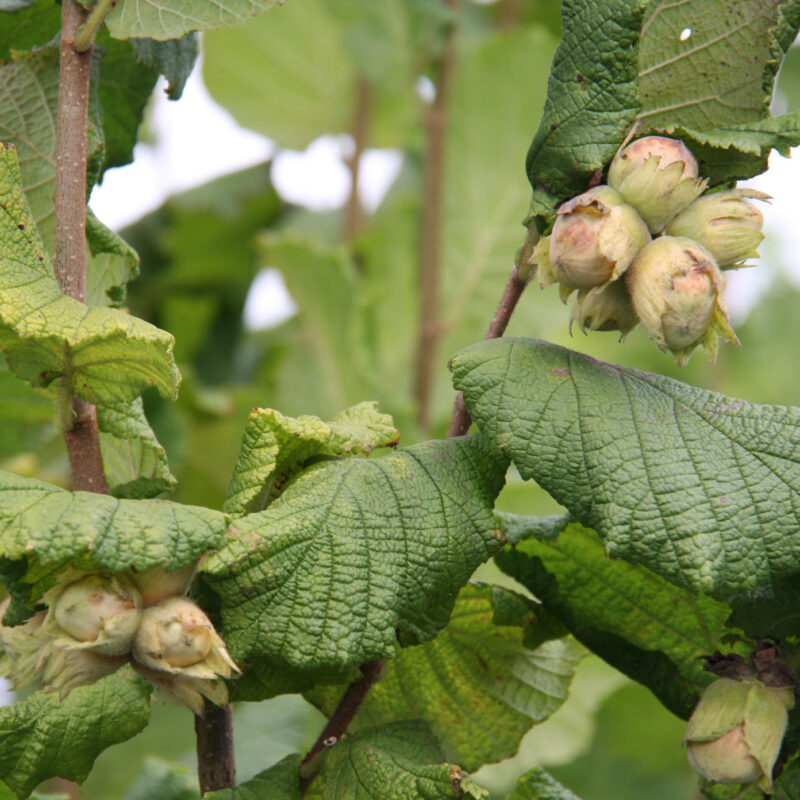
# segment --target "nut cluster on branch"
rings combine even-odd
[[[705,193],[708,180],[698,176],[698,162],[682,141],[653,135],[630,143],[613,161],[608,172],[608,185],[597,186],[563,203],[558,209],[551,235],[540,240],[529,261],[537,268],[541,288],[558,282],[564,303],[572,296],[570,324],[577,323],[581,330],[620,331],[622,341],[639,322],[661,350],[672,352],[680,365],[686,364],[693,350],[702,343],[711,362],[716,358],[718,338],[738,344],[723,299],[725,281],[721,270],[745,266],[744,261],[758,255],[756,249],[763,238],[761,212],[746,198],[768,200],[770,196],[754,190],[736,188]]]
[[[168,573],[159,567],[140,573],[81,573],[73,569],[58,578],[57,583],[41,598],[47,609],[38,612],[23,625],[14,627],[0,624],[0,673],[18,687],[39,678],[47,689],[59,691],[62,697],[75,687],[96,681],[127,663],[157,687],[168,700],[186,705],[198,715],[203,714],[203,696],[220,705],[227,702],[227,689],[220,677],[228,678],[238,669],[206,614],[191,600],[183,595],[193,575],[194,566]],[[10,604],[8,598],[0,607],[0,621]]]

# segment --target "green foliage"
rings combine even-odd
[[[225,530],[226,516],[219,511],[156,500],[118,500],[109,496],[85,492],[72,493],[41,481],[0,472],[0,559],[26,562],[25,582],[32,585],[32,599],[37,599],[50,585],[52,575],[71,565],[79,569],[118,572],[132,567],[140,571],[159,566],[174,570],[190,563],[219,542]]]
[[[488,585],[469,585],[460,592],[448,624],[433,641],[402,650],[382,671],[380,682],[371,690],[349,730],[356,731],[398,720],[425,720],[448,759],[473,772],[483,765],[512,756],[530,725],[545,721],[564,701],[575,667],[584,652],[572,642],[563,639],[529,644],[528,639],[537,637],[537,604],[513,592]],[[341,689],[311,691],[310,698],[330,715],[341,697]]]
[[[529,180],[534,190],[531,206],[531,214],[547,218],[559,202],[584,190],[593,174],[608,164],[633,123],[639,104],[638,73],[639,34],[648,0],[594,0],[588,8],[584,2],[566,0],[562,5],[564,32],[551,69],[544,112],[528,152],[526,164]]]
[[[278,763],[260,773],[253,778],[231,789],[225,789],[209,793],[204,796],[210,800],[261,800],[261,798],[270,798],[270,800],[300,800],[298,768],[300,761],[300,756],[290,755]]]
[[[113,496],[136,499],[157,496],[173,489],[177,482],[169,469],[165,450],[156,438],[145,417],[141,400],[139,397],[130,403],[113,406],[98,406],[97,411],[101,451],[110,492]]]
[[[371,135],[378,146],[395,146],[406,143],[404,135],[412,119],[417,100],[413,97],[414,71],[413,9],[401,0],[386,0],[378,4],[365,0],[339,0],[335,3],[302,0],[243,26],[209,34],[204,41],[204,76],[212,96],[230,110],[242,125],[260,132],[287,147],[301,150],[320,135],[350,130],[357,76],[370,83]]]
[[[145,681],[128,670],[121,670],[90,685],[77,688],[62,700],[54,694],[39,691],[26,700],[0,709],[0,773],[9,787],[21,797],[27,797],[42,780],[55,776],[81,782],[86,778],[97,755],[110,745],[127,740],[145,727],[149,719],[149,698],[152,687]]]
[[[538,766],[520,778],[516,788],[509,796],[508,800],[579,800],[576,796]]]
[[[403,800],[414,797],[424,800],[444,800],[456,794],[476,800],[488,799],[488,793],[476,785],[455,765],[446,763],[437,742],[423,722],[400,722],[362,732],[359,736],[348,737],[326,751],[323,757],[322,776],[325,782],[322,794],[323,800]]]
[[[608,554],[644,565],[678,585],[722,598],[797,572],[794,550],[799,532],[794,511],[800,477],[793,446],[800,409],[754,405],[648,373],[600,363],[569,350],[535,340],[494,340],[470,347],[453,357],[454,385],[464,393],[467,406],[485,434],[514,461],[523,478],[533,478],[586,525],[594,528],[605,540]]]
[[[134,783],[121,800],[179,800],[199,800],[199,794],[185,768],[180,768],[154,757],[148,757]]]
[[[495,527],[490,507],[503,482],[506,462],[478,436],[424,443],[380,458],[329,459],[310,466],[290,482],[266,510],[237,520],[219,549],[204,560],[200,572],[219,596],[226,641],[234,660],[246,662],[251,658],[277,658],[299,668],[347,669],[368,660],[393,655],[398,636],[407,641],[430,639],[447,622],[458,588],[502,543],[504,537]]]
[[[106,23],[112,37],[119,39],[129,39],[134,37],[151,38],[157,40],[177,39],[188,33],[239,24],[280,4],[277,0],[225,0],[221,3],[210,0],[163,0],[159,3],[152,0],[126,0],[112,9],[106,18]],[[80,0],[82,5],[90,6],[89,0]]]
[[[505,515],[500,519],[508,526],[527,533],[528,537],[497,555],[496,560],[502,569],[524,585],[552,611],[577,639],[618,669],[648,686],[674,714],[687,718],[704,688],[713,678],[703,670],[701,656],[727,647],[722,637],[732,632],[724,626],[731,608],[704,595],[694,595],[664,580],[646,568],[608,558],[596,533],[563,518],[556,528],[557,537],[540,534],[543,527],[539,518],[517,518]]]
[[[66,380],[65,389],[96,403],[116,403],[132,400],[148,386],[155,386],[163,396],[175,395],[180,377],[171,355],[174,340],[171,335],[115,309],[91,308],[61,293],[21,188],[17,156],[13,145],[7,145],[0,153],[0,203],[6,212],[0,222],[0,345],[13,372],[35,386],[46,386],[59,376]],[[121,373],[118,363],[126,363],[127,368]]]
[[[311,460],[326,456],[340,456],[371,453],[375,448],[397,445],[400,435],[389,416],[378,412],[376,403],[365,402],[348,409],[327,424],[317,417],[288,418],[272,409],[253,409],[249,416],[239,457],[234,470],[224,509],[227,513],[240,514],[263,510],[280,491],[285,482]]]
[[[595,172],[598,178],[628,134],[642,135],[650,132],[673,133],[685,139],[700,161],[700,172],[716,183],[763,173],[771,147],[788,155],[789,146],[800,143],[800,128],[795,114],[772,118],[769,111],[775,77],[783,57],[800,28],[800,7],[795,0],[777,0],[768,4],[737,0],[721,8],[712,0],[702,0],[688,4],[639,0],[635,3],[604,0],[587,5],[568,1],[563,4],[564,34],[553,63],[544,114],[528,154],[527,169],[533,192],[530,215],[537,217],[540,230],[546,226],[557,204],[585,189]]]

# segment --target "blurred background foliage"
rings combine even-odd
[[[251,406],[273,407],[288,415],[315,414],[326,420],[348,405],[372,398],[394,418],[404,444],[445,435],[453,400],[446,360],[458,349],[483,337],[521,242],[530,189],[524,173],[524,156],[543,107],[549,65],[561,31],[557,0],[501,0],[491,3],[414,0],[293,0],[280,9],[234,28],[208,33],[202,39],[203,77],[212,95],[241,125],[267,136],[280,148],[302,150],[322,135],[344,135],[351,174],[358,174],[359,155],[369,148],[393,147],[403,155],[400,175],[374,213],[364,208],[354,192],[339,211],[316,212],[283,199],[271,182],[271,163],[255,166],[170,198],[161,207],[121,233],[141,256],[141,276],[127,288],[130,311],[174,333],[184,383],[176,405],[145,395],[145,409],[179,481],[174,500],[220,508]],[[699,796],[680,744],[683,725],[647,692],[591,655],[578,669],[570,699],[553,717],[527,734],[515,759],[483,768],[477,780],[501,795],[525,769],[539,763],[585,800],[689,800]],[[771,276],[768,292],[736,326],[743,348],[723,347],[714,366],[699,353],[681,370],[638,330],[621,346],[614,333],[569,336],[568,315],[554,288],[542,293],[534,282],[524,294],[507,335],[541,337],[615,363],[635,366],[756,402],[798,403],[800,374],[793,368],[800,328],[798,288],[791,282],[778,244],[766,242],[758,268]],[[0,361],[0,467],[67,485],[67,457],[52,425],[52,393],[34,392],[9,375]],[[320,713],[295,695],[237,708],[236,729],[240,780],[312,742],[323,723]],[[153,723],[138,738],[104,752],[81,794],[87,800],[112,800],[124,796],[148,753],[192,767],[192,717],[182,710],[156,705]],[[427,225],[437,227],[441,238],[440,281],[432,393],[424,409],[415,390],[420,302],[418,271],[421,230]],[[457,29],[444,121],[443,206],[439,219],[426,218],[423,179],[429,154],[432,100],[453,24]],[[278,269],[298,310],[278,325],[256,329],[244,323],[243,310],[255,277],[264,269]],[[512,473],[497,505],[500,510],[529,514],[557,511],[550,497]],[[791,51],[776,102],[800,109],[800,51]],[[509,582],[493,565],[484,566],[480,577]]]

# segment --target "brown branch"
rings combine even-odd
[[[345,217],[345,239],[349,242],[353,241],[363,228],[364,212],[359,193],[359,180],[362,157],[367,145],[372,104],[372,86],[364,77],[357,77],[355,85],[355,103],[353,117],[352,135],[354,143],[354,152],[347,162],[351,177],[351,188],[347,203]]]
[[[198,776],[201,796],[208,792],[233,787],[236,783],[236,772],[233,742],[232,705],[218,706],[205,699],[204,717],[195,716],[196,748],[198,760]]]
[[[485,340],[502,337],[509,323],[511,317],[522,294],[529,281],[530,269],[528,262],[539,237],[537,230],[532,222],[528,228],[528,232],[525,243],[521,249],[493,318],[484,337]],[[460,436],[467,433],[471,425],[471,418],[463,399],[463,392],[458,392],[454,404],[454,408],[447,434],[448,437]]]
[[[91,43],[85,52],[77,52],[73,46],[76,33],[89,14],[73,0],[64,0],[62,7],[62,25],[60,55],[60,75],[56,143],[55,215],[54,228],[54,270],[62,293],[82,302],[86,301],[87,256],[85,238],[85,224],[88,118],[92,56]],[[98,426],[94,406],[79,398],[65,396],[61,405],[63,430],[75,489],[104,493],[108,491],[100,450]],[[71,378],[68,373],[61,379],[65,392],[71,388]]]
[[[451,23],[446,35],[443,54],[439,63],[435,82],[436,94],[423,119],[426,142],[423,170],[423,191],[420,214],[419,269],[418,287],[420,302],[420,309],[414,391],[417,408],[417,420],[424,432],[430,427],[430,409],[437,344],[442,332],[439,316],[439,271],[441,248],[442,201],[444,184],[445,144],[448,108],[456,51],[456,25]],[[458,9],[460,0],[446,0],[452,14]]]
[[[370,689],[379,678],[383,665],[382,660],[373,660],[360,665],[362,676],[349,685],[325,727],[312,747],[302,760],[300,767],[300,793],[302,798],[319,771],[322,752],[328,747],[333,746],[343,737]]]

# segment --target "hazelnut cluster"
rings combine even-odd
[[[193,575],[194,565],[169,573],[159,568],[140,573],[82,573],[71,569],[42,597],[47,609],[37,613],[23,625],[15,627],[0,625],[0,675],[9,678],[17,688],[40,677],[45,688],[59,691],[62,697],[75,687],[93,682],[113,672],[123,664],[130,663],[137,672],[155,685],[168,700],[184,704],[198,715],[203,715],[203,696],[218,704],[227,703],[227,687],[218,679],[239,670],[228,654],[223,641],[204,612],[184,594]],[[0,621],[8,605],[7,599],[0,606]]]
[[[756,249],[762,239],[763,216],[748,199],[770,200],[769,196],[756,190],[734,188],[704,194],[708,181],[698,176],[698,162],[682,141],[651,135],[631,143],[615,157],[608,171],[608,185],[601,185],[567,201],[558,208],[551,235],[539,240],[529,262],[537,267],[541,288],[558,282],[564,303],[572,295],[570,327],[575,321],[582,330],[620,330],[622,341],[639,322],[662,351],[671,351],[680,365],[686,364],[692,351],[702,343],[711,362],[716,358],[718,338],[738,344],[724,304],[724,269],[745,266],[746,259],[758,256]]]

